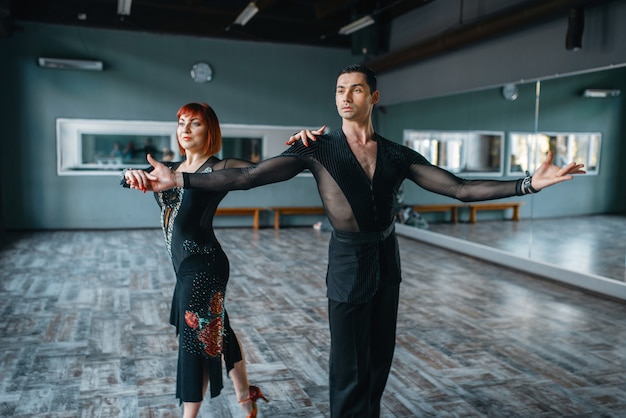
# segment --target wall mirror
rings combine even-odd
[[[218,155],[219,158],[235,158],[250,161],[256,163],[261,161],[264,157],[262,150],[263,150],[263,137],[239,137],[223,136],[222,148]]]
[[[146,166],[146,154],[149,153],[158,159],[162,159],[165,151],[174,151],[174,159],[178,154],[178,148],[175,133],[177,124],[170,122],[140,121],[75,119],[60,118],[56,120],[57,144],[57,174],[62,175],[117,175],[125,168],[142,168]]]
[[[598,174],[600,159],[602,134],[598,132],[591,133],[583,132],[510,132],[509,137],[510,150],[509,155],[509,175],[521,175],[527,171],[533,172],[545,161],[548,151],[552,151],[555,165],[563,166],[572,161],[584,164],[588,175]]]
[[[624,151],[625,126],[623,120],[626,67],[599,70],[583,74],[568,75],[518,84],[519,96],[515,101],[505,101],[501,95],[501,86],[444,97],[426,99],[404,106],[397,112],[388,107],[381,121],[400,125],[411,131],[468,131],[484,129],[504,133],[503,149],[504,171],[497,176],[503,179],[520,178],[527,169],[532,173],[543,161],[548,149],[554,152],[557,164],[572,161],[584,162],[589,173],[535,195],[511,198],[522,202],[520,222],[510,221],[510,213],[499,211],[480,213],[477,224],[468,224],[466,215],[459,214],[460,222],[455,224],[429,214],[422,214],[429,221],[428,232],[483,245],[501,252],[532,260],[563,270],[563,276],[583,274],[590,280],[626,284],[626,217],[623,212],[625,193],[623,179],[619,169]],[[433,196],[405,181],[404,190],[404,204],[435,204],[443,202],[442,196]],[[623,95],[604,98],[586,98],[583,93],[588,88],[621,89]]]
[[[102,175],[118,175],[124,168],[146,168],[146,154],[150,153],[155,159],[178,161],[180,157],[176,135],[176,122],[81,119],[58,118],[56,122],[57,142],[57,174],[79,176]],[[300,131],[303,127],[258,125],[220,124],[223,138],[222,148],[217,156],[221,158],[237,158],[257,162],[268,156],[278,155],[285,150],[285,142],[295,131]],[[310,173],[304,173],[300,176],[310,176]]]

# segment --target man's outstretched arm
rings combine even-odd
[[[509,180],[464,179],[431,164],[412,164],[410,179],[417,184],[427,190],[466,202],[475,201],[489,200],[535,193],[547,187],[572,179],[575,174],[585,174],[584,165],[573,162],[563,167],[559,167],[552,164],[552,153],[550,152],[545,161],[528,180],[528,184],[523,179]]]

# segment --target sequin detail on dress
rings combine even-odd
[[[208,262],[210,263],[214,261],[215,257],[215,249],[212,243],[209,243],[200,245],[193,241],[189,240],[185,240],[182,245],[187,254],[187,256],[192,255],[200,255],[209,256]]]
[[[184,343],[184,349],[191,353],[204,355],[210,358],[220,357],[223,348],[224,330],[224,291],[215,291],[216,284],[218,284],[219,279],[208,276],[203,272],[197,274],[193,282],[193,291],[191,300],[188,308],[185,312]]]
[[[174,188],[172,189],[156,193],[161,209],[161,224],[163,229],[165,242],[170,258],[172,257],[171,244],[173,228],[183,199],[184,189],[180,188]]]

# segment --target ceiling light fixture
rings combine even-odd
[[[258,13],[259,9],[253,0],[246,7],[238,16],[233,23],[239,25],[244,26]]]
[[[583,97],[592,98],[603,98],[619,96],[622,92],[618,89],[585,89],[583,92]]]
[[[346,25],[339,29],[338,33],[341,35],[348,35],[360,30],[375,23],[375,21],[372,16],[368,15],[354,21],[347,25]]]
[[[103,61],[88,60],[68,59],[54,58],[42,57],[38,57],[38,65],[44,68],[61,69],[78,70],[103,71]]]
[[[126,16],[130,16],[131,8],[132,4],[132,0],[118,0],[117,9],[117,14],[120,15]]]

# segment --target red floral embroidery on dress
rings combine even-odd
[[[215,315],[218,315],[222,313],[223,307],[224,296],[221,292],[217,292],[213,297],[211,302],[210,309],[211,313]]]
[[[206,302],[200,303],[192,303],[186,311],[184,316],[185,322],[191,331],[185,338],[191,338],[188,342],[191,351],[198,353],[202,352],[207,356],[213,358],[218,357],[222,354],[223,346],[224,324],[224,292],[216,292],[211,295],[207,307]],[[200,311],[195,311],[194,307],[201,307]]]
[[[198,332],[198,338],[205,346],[205,352],[212,357],[218,356],[222,351],[223,337],[223,319],[219,317],[212,320],[208,325]]]
[[[198,316],[194,313],[186,310],[185,315],[185,321],[188,326],[193,329],[198,329],[199,325],[199,320]]]

